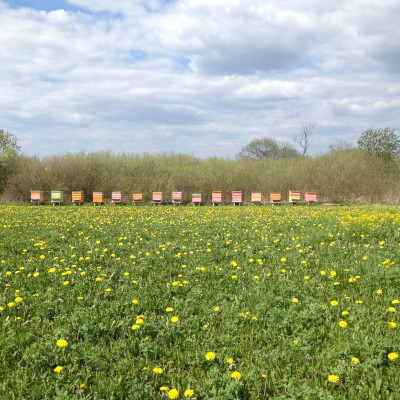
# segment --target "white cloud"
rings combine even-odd
[[[394,0],[374,4],[365,0],[350,0],[346,2],[324,2],[309,0],[300,3],[287,0],[276,1],[202,0],[151,1],[105,0],[68,0],[82,11],[56,10],[49,12],[26,8],[13,10],[0,0],[2,27],[0,34],[0,116],[4,129],[16,134],[24,151],[31,154],[69,151],[109,149],[115,151],[187,151],[196,155],[234,155],[254,137],[270,136],[289,141],[307,120],[317,122],[316,137],[312,145],[315,152],[327,149],[327,144],[335,135],[353,142],[364,129],[389,125],[400,130],[399,103],[400,87],[398,65],[400,57],[398,24],[400,7]]]

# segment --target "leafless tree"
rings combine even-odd
[[[312,122],[309,122],[304,124],[300,133],[298,134],[293,135],[293,139],[295,143],[297,143],[302,149],[302,155],[304,156],[307,152],[309,146],[312,140],[312,138],[316,124]]]

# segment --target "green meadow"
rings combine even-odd
[[[296,206],[217,206],[110,206],[28,206],[0,205],[0,399],[105,399],[323,399],[397,399],[400,392],[400,343],[398,313],[400,309],[400,215],[398,206]]]

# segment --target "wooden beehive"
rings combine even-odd
[[[276,193],[276,192],[274,193],[270,193],[270,203],[275,204],[281,204],[281,193]]]
[[[96,205],[102,205],[104,202],[104,193],[102,192],[93,192],[93,204]]]
[[[39,204],[44,202],[44,192],[42,191],[36,190],[32,190],[30,191],[31,199],[31,203]]]
[[[309,204],[312,203],[316,203],[317,201],[317,193],[315,192],[306,192],[305,195],[305,202]]]
[[[222,191],[212,191],[212,199],[213,207],[216,204],[220,204],[222,201]]]
[[[196,194],[192,194],[192,204],[195,205],[200,205],[202,202],[202,195],[200,194],[194,193]]]
[[[154,205],[158,204],[162,204],[163,200],[163,193],[161,192],[153,192],[152,198],[152,202]]]
[[[175,204],[182,204],[182,192],[172,192],[172,203]]]
[[[253,204],[257,203],[261,203],[262,199],[262,197],[261,192],[252,192],[251,195],[251,201]]]
[[[77,204],[82,204],[84,201],[84,192],[82,191],[73,191],[72,194],[72,203]]]
[[[293,190],[289,191],[289,202],[293,204],[299,203],[301,200],[301,192],[299,191],[291,191]]]
[[[234,205],[243,203],[242,202],[242,191],[233,191],[232,194],[232,202]]]
[[[123,192],[119,191],[116,191],[112,192],[112,197],[111,202],[115,204],[124,202],[123,201]]]
[[[64,196],[63,191],[58,191],[54,190],[52,191],[51,192],[51,203],[56,204],[61,204],[64,200]]]
[[[133,193],[132,198],[133,203],[135,204],[139,203],[143,203],[143,193],[135,192],[137,193]]]

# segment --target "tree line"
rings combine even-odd
[[[183,191],[184,201],[190,201],[192,193],[202,193],[204,202],[211,202],[211,190],[221,190],[227,197],[233,190],[243,190],[245,201],[250,201],[251,191],[261,191],[266,200],[270,192],[280,192],[285,199],[289,190],[317,191],[319,201],[346,202],[398,202],[400,198],[400,141],[393,129],[385,128],[380,130],[368,130],[361,135],[357,147],[350,147],[345,143],[336,143],[328,153],[311,157],[298,152],[290,145],[266,137],[269,151],[259,158],[246,154],[244,149],[233,159],[214,157],[201,159],[191,155],[170,153],[152,154],[141,154],[101,152],[89,153],[82,152],[40,157],[21,154],[15,136],[0,130],[0,201],[29,202],[31,189],[42,190],[49,195],[51,190],[63,190],[67,200],[72,191],[83,190],[86,198],[90,198],[94,191],[104,191],[107,200],[111,198],[112,191],[123,191],[128,199],[132,192],[143,192],[145,198],[151,198],[152,191],[161,191],[167,194],[173,191]]]

